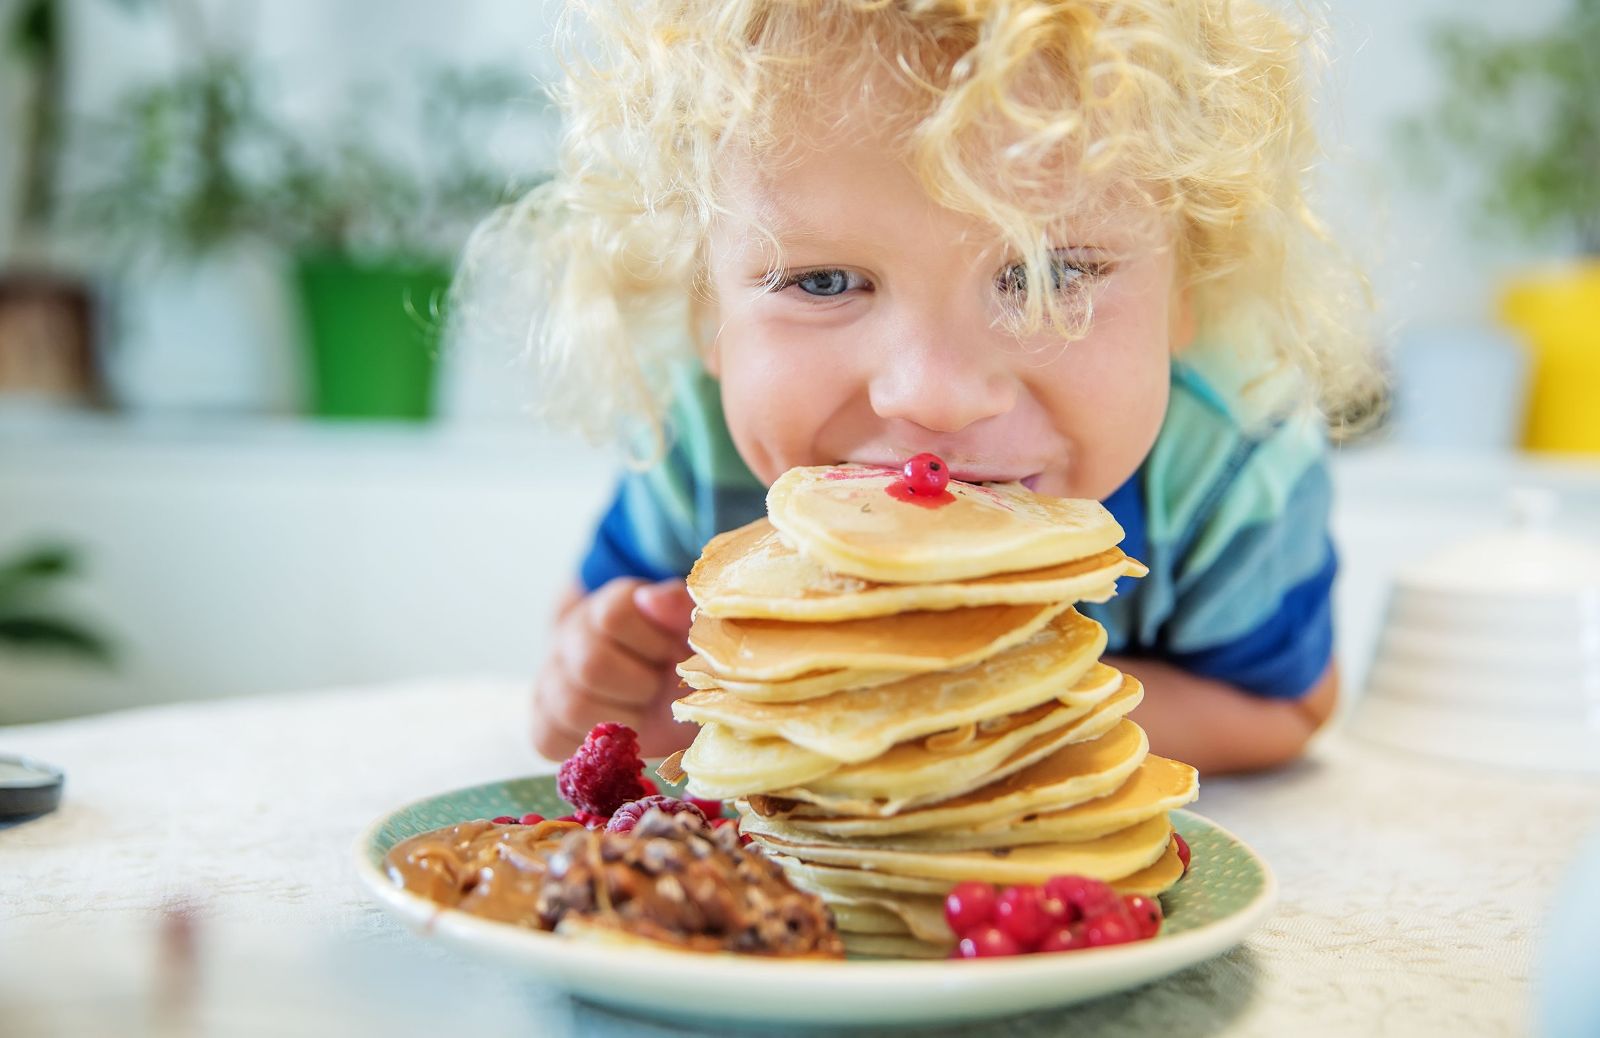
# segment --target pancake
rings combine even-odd
[[[838,760],[775,738],[743,738],[720,724],[709,722],[702,725],[694,740],[678,761],[678,765],[689,778],[688,790],[694,796],[719,800],[771,791],[814,780],[842,767]]]
[[[746,737],[778,737],[816,753],[852,764],[875,758],[900,742],[1026,709],[1057,698],[1070,705],[1103,700],[1110,688],[1085,695],[1073,690],[1077,682],[1094,665],[1106,642],[1103,627],[1067,608],[1034,640],[957,672],[924,674],[874,688],[848,691],[795,703],[757,703],[719,691],[696,692],[673,703],[673,714],[680,722],[718,723]]]
[[[828,899],[828,890],[838,890],[860,894],[883,891],[935,895],[943,899],[953,884],[944,879],[878,873],[846,866],[831,866],[812,863],[782,853],[771,848],[766,848],[768,855],[780,865],[795,886],[811,890]]]
[[[830,902],[828,907],[832,911],[839,931],[860,934],[912,936],[907,924],[899,915],[884,907],[866,902],[854,903]]]
[[[1175,843],[1169,843],[1168,848],[1156,862],[1142,870],[1113,881],[1111,885],[1123,894],[1141,894],[1148,897],[1157,896],[1174,886],[1184,875],[1184,867]]]
[[[947,799],[1027,765],[1070,741],[1067,729],[1086,739],[1099,736],[1139,701],[1138,683],[1099,663],[1081,678],[1072,691],[1085,700],[1069,707],[1054,699],[1023,711],[895,745],[882,755],[860,764],[847,765],[779,738],[746,738],[717,723],[704,724],[682,761],[683,771],[694,776],[695,795],[723,799],[765,793],[817,803],[845,813],[893,813],[908,806]],[[1098,704],[1087,700],[1100,688],[1109,693]],[[1088,715],[1104,718],[1099,728],[1087,725]]]
[[[886,817],[836,817],[804,803],[775,814],[799,830],[823,832],[849,838],[932,831],[947,832],[1022,816],[1028,813],[1063,809],[1115,792],[1143,762],[1149,750],[1145,732],[1131,720],[1123,719],[1107,734],[1095,740],[1069,745],[1036,763],[1001,780],[939,804]]]
[[[1089,841],[1028,845],[1012,848],[937,853],[886,850],[833,844],[798,844],[750,831],[755,843],[772,852],[803,863],[849,867],[875,876],[892,875],[941,881],[949,885],[968,880],[998,884],[1039,884],[1056,875],[1079,875],[1102,880],[1112,880],[1135,873],[1156,863],[1169,848],[1172,826],[1164,812],[1128,828]]]
[[[953,669],[978,662],[1029,639],[1069,606],[1061,604],[999,605],[814,624],[785,621],[724,619],[697,614],[689,632],[689,644],[716,675],[747,681],[779,681],[818,671],[841,669],[918,673]]]
[[[1142,685],[1127,677],[1117,691],[1096,704],[1054,705],[1056,713],[1069,720],[1066,725],[1052,726],[1008,745],[988,746],[970,756],[954,756],[944,759],[924,751],[912,761],[921,766],[894,771],[895,758],[904,759],[929,742],[962,734],[948,732],[898,745],[880,757],[860,765],[850,765],[801,785],[777,790],[771,796],[802,802],[835,815],[887,817],[948,801],[1027,768],[1068,745],[1097,739],[1115,727],[1142,699]],[[1077,694],[1087,693],[1087,678],[1072,690]],[[857,771],[867,773],[864,781],[855,781]],[[1036,711],[1028,711],[1011,717],[1027,717]]]
[[[840,929],[859,932],[900,933],[933,943],[954,944],[954,937],[944,917],[944,897],[940,895],[896,892],[862,888],[857,890],[809,889],[801,882],[795,882],[796,888],[805,889],[823,899],[834,914]]]
[[[906,671],[870,671],[839,669],[813,672],[774,682],[745,681],[716,675],[706,660],[696,654],[677,666],[677,672],[685,685],[696,690],[721,690],[758,702],[793,702],[816,698],[851,689],[872,687],[900,680],[908,676]]]
[[[793,826],[780,818],[748,814],[742,823],[743,831],[768,835],[797,842],[933,853],[1019,846],[1027,844],[1083,841],[1115,832],[1192,802],[1198,795],[1198,775],[1191,766],[1149,754],[1132,776],[1113,792],[1063,810],[1026,815],[968,828],[930,833],[906,833],[877,837],[841,836]]]
[[[820,622],[989,605],[1088,601],[1103,602],[1115,594],[1115,580],[1124,575],[1144,576],[1146,569],[1116,548],[1046,568],[993,575],[962,582],[883,584],[835,573],[790,547],[765,518],[712,538],[687,578],[688,590],[701,611],[710,616]]]
[[[793,468],[774,482],[767,495],[768,518],[798,552],[833,572],[881,583],[926,583],[960,581],[1003,573],[1038,569],[1093,556],[1115,547],[1124,535],[1120,526],[1098,501],[1040,496],[1015,483],[983,486],[951,480],[940,505],[901,501],[887,492],[900,478],[896,471],[858,466]]]
[[[904,919],[929,918],[935,913],[942,913],[943,899],[953,884],[943,880],[890,874],[844,866],[821,865],[774,853],[770,857],[782,867],[793,885],[818,895],[831,905],[838,900],[884,901],[898,905]],[[1167,848],[1152,864],[1125,876],[1107,881],[1121,893],[1156,896],[1171,888],[1182,877],[1183,867],[1174,844],[1169,841]]]
[[[840,935],[848,955],[873,958],[906,959],[910,958],[939,959],[948,957],[952,945],[941,946],[920,941],[914,938],[890,935],[858,934],[840,930]]]

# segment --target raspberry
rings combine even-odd
[[[515,824],[518,820],[511,816],[504,815],[495,817],[490,821],[494,824]]]
[[[692,803],[657,794],[632,801],[619,806],[605,826],[606,832],[627,832],[632,830],[645,813],[653,809],[660,810],[670,815],[690,814],[704,824],[706,819],[702,811]]]
[[[944,910],[946,921],[954,933],[961,935],[990,922],[993,917],[996,899],[995,888],[990,884],[972,881],[959,883],[951,889],[945,900]]]
[[[525,825],[533,825],[541,823],[545,820],[543,816],[536,813],[526,813],[520,819],[520,824]]]
[[[609,817],[619,806],[641,795],[641,775],[644,765],[640,756],[637,735],[634,730],[620,723],[606,722],[595,726],[575,753],[558,770],[558,793],[580,811]]]
[[[944,491],[950,479],[948,469],[942,459],[932,453],[921,453],[908,460],[904,465],[902,471],[905,482],[910,492],[917,495],[932,496],[937,495]]]

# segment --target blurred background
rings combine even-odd
[[[555,72],[548,41],[558,4],[508,0],[338,0],[0,0],[0,725],[162,702],[447,674],[532,674],[541,655],[550,601],[568,581],[615,475],[608,453],[537,428],[522,410],[532,375],[505,349],[472,349],[448,335],[444,300],[453,265],[475,222],[546,175],[559,127],[540,90]],[[1356,690],[1376,636],[1388,576],[1423,544],[1501,524],[1512,487],[1543,486],[1560,498],[1558,524],[1582,534],[1600,531],[1600,204],[1600,6],[1588,0],[1529,0],[1513,6],[1343,0],[1330,7],[1320,116],[1328,153],[1322,192],[1335,230],[1372,276],[1393,392],[1381,424],[1339,451],[1337,524],[1347,563],[1339,599],[1340,656]]]

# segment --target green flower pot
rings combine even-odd
[[[445,267],[401,261],[365,263],[340,255],[313,255],[300,258],[296,271],[305,319],[311,413],[318,417],[423,420],[431,415],[438,340],[442,323],[442,308],[451,276]]]

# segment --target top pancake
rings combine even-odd
[[[1114,547],[1123,537],[1122,529],[1099,502],[1039,496],[1018,484],[978,485],[950,481],[943,504],[929,505],[899,500],[888,491],[900,478],[896,471],[862,466],[795,468],[782,475],[768,491],[768,518],[798,552],[830,571],[882,583],[928,583],[956,581],[1052,566],[1093,556]]]
[[[688,589],[702,612],[715,617],[773,619],[818,622],[987,605],[1106,600],[1114,593],[1115,580],[1124,575],[1144,576],[1146,569],[1114,547],[1088,557],[1041,568],[991,575],[971,580],[907,584],[884,584],[830,571],[814,559],[792,548],[765,518],[712,538],[688,577]]]

